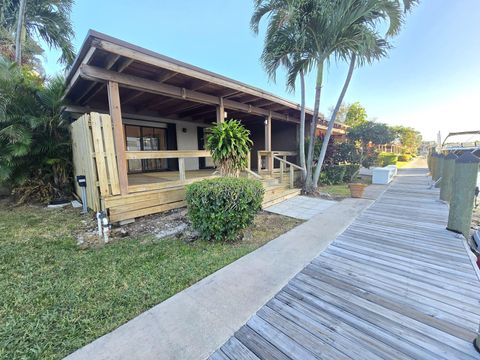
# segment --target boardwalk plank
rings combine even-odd
[[[400,170],[399,175],[375,203],[366,210],[321,254],[299,273],[263,307],[224,345],[217,351],[219,358],[242,359],[243,354],[264,359],[302,359],[306,358],[337,359],[342,357],[356,359],[471,359],[480,358],[470,342],[475,338],[480,318],[480,281],[461,238],[445,230],[449,207],[438,201],[439,189],[429,189],[430,182],[425,169]]]

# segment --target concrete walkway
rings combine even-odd
[[[328,200],[299,195],[276,204],[269,207],[265,208],[266,211],[303,220],[308,220],[318,215],[329,211],[327,210],[337,202]]]
[[[330,244],[373,201],[362,199],[346,199],[329,207],[327,212],[316,216],[260,248],[209,276],[187,289],[177,294],[102,337],[75,352],[66,358],[71,359],[204,359],[220,346],[295,275]]]

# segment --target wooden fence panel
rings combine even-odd
[[[87,185],[86,191],[87,195],[87,203],[88,207],[95,211],[99,211],[101,208],[99,195],[97,185],[97,179],[96,166],[93,157],[94,152],[92,138],[89,126],[90,116],[85,114],[71,124],[72,150],[73,154],[74,176],[83,175],[86,177]],[[74,178],[75,187],[75,191],[78,196],[81,196],[81,192],[75,179]]]
[[[90,113],[91,121],[91,125],[95,155],[95,159],[97,167],[98,178],[100,190],[100,193],[102,197],[108,196],[110,192],[109,189],[108,175],[106,166],[104,145],[102,133],[101,120],[99,113]]]
[[[111,195],[120,195],[120,190],[119,179],[117,166],[115,149],[113,135],[113,131],[111,119],[109,115],[103,114],[101,116],[101,120],[103,132],[103,138],[106,157],[107,164],[108,176],[111,188]]]

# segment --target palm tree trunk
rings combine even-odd
[[[300,125],[299,148],[300,161],[300,165],[303,169],[302,174],[302,178],[304,182],[306,178],[306,170],[305,147],[305,81],[304,72],[302,69],[300,72],[301,98],[301,102]]]
[[[22,33],[24,26],[25,15],[26,5],[26,0],[20,0],[19,8],[18,13],[17,27],[15,37],[15,62],[19,65],[21,65],[22,57]]]
[[[313,157],[314,147],[315,143],[316,129],[318,122],[321,94],[323,82],[323,72],[324,62],[323,60],[317,64],[317,78],[316,82],[315,95],[314,110],[310,125],[310,135],[308,151],[307,158],[307,171],[305,183],[305,192],[311,192],[313,187]]]
[[[313,179],[313,185],[315,188],[318,187],[318,182],[325,157],[329,142],[333,129],[337,114],[342,103],[351,80],[353,72],[355,67],[356,59],[356,55],[352,54],[351,60],[347,76],[343,87],[329,122],[325,136],[323,142],[321,150],[315,171]]]

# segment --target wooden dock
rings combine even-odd
[[[480,355],[474,349],[472,343],[480,322],[480,282],[469,254],[460,238],[445,229],[448,212],[447,206],[438,201],[438,189],[428,189],[429,182],[424,169],[400,170],[399,175],[380,198],[368,209],[318,257],[292,279],[278,294],[265,305],[217,351],[211,355],[211,359],[432,359],[479,359]]]

